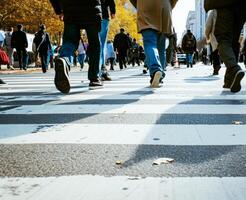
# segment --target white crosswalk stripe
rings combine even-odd
[[[162,88],[155,89],[149,88],[149,77],[141,74],[141,69],[137,68],[112,72],[113,82],[106,82],[102,90],[89,91],[85,73],[75,72],[70,73],[72,86],[70,95],[62,95],[55,88],[53,84],[54,73],[50,72],[44,76],[40,74],[18,75],[1,75],[1,79],[9,84],[0,86],[0,199],[9,200],[19,199],[36,200],[42,199],[53,200],[77,200],[81,199],[92,200],[116,200],[120,199],[137,200],[151,199],[156,200],[201,200],[205,199],[216,200],[246,200],[246,158],[244,154],[246,147],[246,84],[243,79],[242,91],[236,95],[227,90],[222,89],[224,68],[219,76],[210,76],[212,68],[198,65],[193,69],[169,69]],[[173,163],[156,166],[152,165],[153,161],[163,157],[170,157],[174,159]]]

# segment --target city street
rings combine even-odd
[[[72,85],[70,94],[64,95],[58,92],[53,83],[54,71],[50,70],[45,74],[38,72],[19,74],[0,74],[0,78],[8,84],[0,85],[0,199],[7,200],[246,200],[246,77],[242,82],[242,91],[236,94],[231,93],[228,89],[223,89],[223,76],[225,72],[225,67],[221,68],[219,76],[212,76],[212,66],[198,64],[191,68],[187,68],[183,65],[179,68],[168,67],[162,88],[155,89],[149,88],[149,75],[142,75],[142,67],[129,68],[122,71],[117,70],[111,73],[113,81],[104,83],[104,89],[94,90],[88,90],[87,72],[81,72],[77,69],[73,70],[70,75]]]

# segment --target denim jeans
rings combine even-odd
[[[85,60],[86,54],[79,54],[78,57],[78,61],[81,67],[82,70],[84,66],[84,62]]]
[[[191,53],[187,53],[186,56],[186,61],[187,65],[190,64],[192,65],[193,63],[193,54]]]
[[[163,78],[165,74],[164,71],[164,70],[166,66],[166,57],[165,52],[166,54],[165,46],[166,38],[165,34],[161,33],[159,33],[156,31],[152,29],[147,29],[143,31],[142,32],[143,40],[146,57],[147,64],[150,72],[150,76],[154,76],[152,75],[157,71],[161,71],[163,74]]]
[[[89,25],[82,27],[80,25],[67,23],[65,21],[64,27],[63,44],[60,51],[60,57],[65,58],[69,66],[70,65],[71,67],[74,53],[74,51],[78,48],[80,37],[80,31],[83,27],[85,29],[87,34],[89,45],[88,49],[87,50],[89,58],[89,64],[88,79],[91,81],[97,81],[99,80],[100,48],[99,28],[96,24],[94,25]]]
[[[102,74],[106,69],[105,70],[106,54],[106,50],[107,38],[109,27],[109,20],[105,19],[103,19],[101,23],[100,39],[101,45],[100,63],[100,66],[102,66],[101,71],[102,69]]]

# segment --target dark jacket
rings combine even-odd
[[[100,0],[50,0],[51,3],[57,15],[64,13],[64,22],[67,23],[82,25],[88,25],[101,24],[101,17],[102,19],[101,12],[101,5]]]
[[[102,18],[105,19],[109,19],[109,11],[110,9],[110,14],[116,14],[116,10],[115,1],[113,0],[101,0],[102,12]]]
[[[14,48],[19,49],[23,49],[28,47],[28,43],[26,33],[23,31],[16,31],[14,32],[13,33],[11,39],[11,47]]]
[[[205,0],[204,5],[205,10],[208,12],[209,10],[222,8],[229,7],[240,4],[246,4],[246,1],[244,0]]]
[[[38,52],[43,53],[47,53],[49,49],[50,51],[51,49],[51,44],[49,34],[43,31],[40,31],[36,33],[33,41],[35,44],[37,49],[39,46]]]
[[[197,44],[195,36],[190,32],[191,33],[186,33],[183,38],[182,41],[182,50],[186,53],[193,53],[197,50],[196,49]]]
[[[130,47],[129,44],[128,36],[124,33],[119,33],[115,36],[114,41],[114,47],[115,49],[125,51]]]

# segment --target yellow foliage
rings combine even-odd
[[[0,27],[6,28],[11,26],[16,27],[16,25],[20,23],[24,25],[26,31],[32,33],[37,31],[40,24],[45,23],[47,30],[53,37],[57,38],[58,33],[63,30],[63,24],[58,18],[55,14],[53,9],[51,5],[48,0],[0,0]],[[128,0],[116,0],[116,18],[111,21],[110,26],[109,39],[113,39],[115,35],[119,32],[120,28],[124,28],[130,34],[132,38],[135,38],[139,41],[141,37],[137,32],[136,19],[136,13],[131,5]]]
[[[138,42],[139,41],[141,40],[141,34],[140,36],[137,32],[136,17],[136,12],[134,12],[133,8],[127,0],[117,0],[116,3],[117,10],[116,17],[115,19],[111,20],[110,24],[109,39],[113,39],[116,33],[117,34],[119,32],[120,28],[124,28],[126,32],[130,34],[132,38],[136,38]]]

